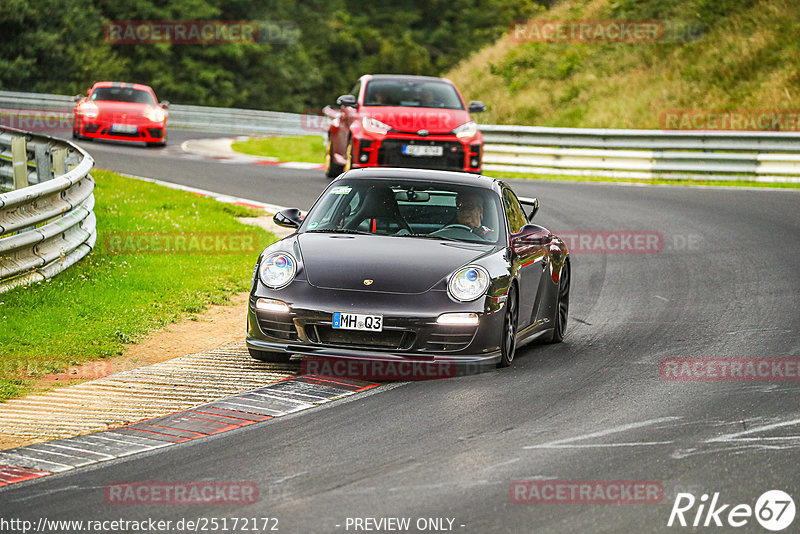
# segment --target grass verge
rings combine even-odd
[[[240,223],[235,217],[256,216],[256,211],[146,182],[123,177],[108,171],[92,172],[97,185],[95,191],[98,238],[94,251],[81,261],[53,279],[0,294],[0,401],[26,394],[37,377],[53,372],[63,372],[66,367],[122,354],[127,345],[168,324],[198,313],[211,304],[224,304],[235,294],[249,289],[254,262],[262,248],[276,238],[260,228]]]
[[[742,180],[715,180],[663,179],[659,178],[647,179],[601,177],[564,176],[554,175],[545,175],[526,173],[519,173],[504,171],[485,171],[484,175],[502,179],[526,179],[552,181],[613,183],[634,183],[652,185],[712,186],[776,188],[800,189],[800,184],[796,183],[768,182],[761,182]]]
[[[244,141],[237,141],[232,144],[233,150],[250,155],[274,157],[281,161],[292,162],[324,163],[325,153],[325,143],[319,135],[306,135],[308,136],[255,138]]]

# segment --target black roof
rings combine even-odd
[[[379,179],[402,180],[436,182],[483,187],[494,190],[501,183],[497,179],[486,176],[462,172],[405,168],[379,167],[365,168],[353,169],[342,174],[335,180],[344,179]]]

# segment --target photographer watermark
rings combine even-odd
[[[662,484],[656,481],[616,480],[518,480],[511,483],[509,487],[509,497],[512,503],[519,504],[654,504],[662,501],[664,492]]]
[[[695,234],[675,234],[666,236],[659,231],[653,230],[560,230],[553,232],[566,243],[570,253],[579,254],[656,254],[666,251],[688,251],[699,250],[702,245],[702,236]]]
[[[22,109],[0,108],[0,126],[35,132],[61,132],[73,129],[73,114],[69,112],[39,109]]]
[[[704,110],[663,110],[658,117],[661,130],[709,130],[732,131],[800,131],[800,110],[740,110],[726,111]]]
[[[663,38],[664,28],[659,20],[555,20],[532,19],[525,21],[516,21],[511,24],[510,33],[512,40],[516,42],[580,43],[596,43],[601,42],[622,43],[643,42],[647,43],[656,42]]]
[[[327,358],[314,356],[308,356],[301,361],[300,374],[372,381],[425,380],[451,378],[457,375],[457,365],[452,362],[373,360]]]
[[[0,362],[0,374],[3,378],[20,377],[36,377],[53,374],[64,375],[69,379],[91,379],[104,377],[113,373],[113,366],[111,361],[105,360],[97,360],[81,363],[70,360],[40,360],[24,359],[10,359]]]
[[[738,528],[746,525],[755,517],[756,521],[764,528],[771,531],[780,531],[789,527],[794,520],[796,512],[795,504],[791,496],[782,490],[771,490],[763,493],[756,500],[753,506],[745,503],[734,505],[723,502],[720,492],[714,492],[712,497],[707,493],[702,494],[698,500],[693,493],[679,493],[676,497],[668,519],[667,526],[696,527],[721,527]]]
[[[250,505],[259,501],[259,488],[254,482],[219,482],[215,481],[177,482],[146,482],[114,483],[105,485],[103,490],[105,502],[112,505]]]
[[[324,134],[329,130],[332,118],[317,108],[307,108],[300,114],[300,126],[302,130],[313,133]]]
[[[107,22],[104,26],[104,39],[111,44],[176,44],[197,45],[226,44],[252,44],[261,43],[284,44],[297,42],[301,34],[298,25],[293,21],[189,20],[117,20]]]
[[[697,41],[705,34],[705,27],[697,21],[671,20],[584,19],[572,20],[559,20],[532,19],[515,21],[510,24],[509,34],[513,42],[564,43],[680,43]]]
[[[670,381],[800,381],[800,358],[785,357],[787,358],[670,358],[662,360],[659,365],[659,372],[662,379]]]
[[[104,235],[103,242],[105,247],[103,251],[108,254],[250,254],[259,252],[258,243],[258,234],[254,232],[110,232]]]

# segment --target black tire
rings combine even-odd
[[[256,350],[248,347],[248,352],[252,358],[260,361],[272,363],[288,363],[291,357],[290,353],[277,352]]]
[[[343,170],[343,166],[336,164],[333,154],[332,142],[329,139],[327,148],[325,164],[325,173],[328,178],[334,178],[341,174]]]
[[[514,358],[516,349],[518,317],[518,307],[516,287],[512,284],[509,290],[506,302],[506,308],[504,316],[502,337],[501,338],[501,360],[497,364],[500,368],[509,366],[512,362]]]
[[[566,332],[569,308],[569,298],[571,279],[570,261],[566,261],[560,274],[556,307],[556,312],[554,315],[554,322],[552,335],[548,343],[559,343],[563,341]]]
[[[75,139],[82,139],[82,136],[80,135],[76,121],[73,121],[72,138]]]

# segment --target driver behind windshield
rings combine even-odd
[[[483,198],[481,195],[470,193],[459,193],[456,202],[457,210],[456,219],[457,223],[469,227],[472,232],[481,236],[485,235],[491,231],[491,229],[483,225],[483,213],[484,209]]]

